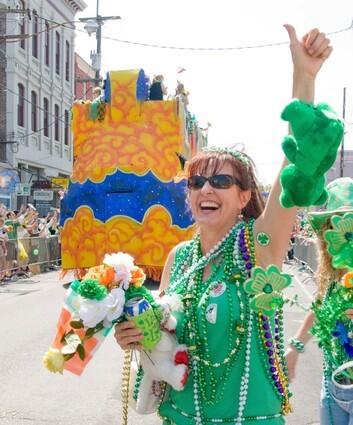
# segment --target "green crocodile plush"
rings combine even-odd
[[[282,143],[282,148],[290,164],[282,170],[280,179],[282,188],[280,199],[281,205],[284,207],[320,205],[326,202],[327,198],[324,175],[331,167],[335,161],[338,148],[342,140],[344,128],[342,123],[330,106],[324,103],[314,105],[295,99],[286,106],[281,115],[282,119],[289,122],[293,134],[285,137]]]

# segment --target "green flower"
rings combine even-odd
[[[71,290],[77,293],[78,293],[78,289],[81,283],[79,279],[78,281],[77,279],[73,281],[70,286]]]
[[[87,280],[83,280],[77,290],[77,291],[81,296],[85,298],[94,300],[94,299],[99,301],[103,299],[107,294],[107,290],[105,286],[101,285],[100,284],[97,280],[93,279],[85,279]]]
[[[285,288],[291,284],[291,276],[281,272],[276,266],[271,265],[265,270],[260,267],[255,267],[253,270],[252,277],[245,282],[244,290],[249,294],[253,296],[250,302],[250,307],[256,312],[260,311],[267,315],[273,315],[276,309],[281,307],[284,303],[281,292]]]
[[[327,243],[327,249],[332,257],[332,266],[335,268],[353,268],[353,213],[347,213],[342,216],[334,215],[331,219],[333,230],[327,230],[324,235],[324,237]]]

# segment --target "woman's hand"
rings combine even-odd
[[[295,377],[295,372],[299,356],[299,352],[290,346],[286,350],[285,354],[285,358],[287,363],[288,373],[289,382],[293,381]]]
[[[306,34],[300,41],[297,37],[296,32],[293,26],[286,24],[284,26],[288,33],[290,41],[290,50],[291,50],[294,72],[300,75],[306,75],[310,77],[315,78],[323,64],[330,55],[333,49],[330,45],[330,41],[325,34],[321,32],[317,29],[313,29]]]
[[[135,326],[134,322],[130,321],[126,321],[121,323],[120,323],[115,326],[115,332],[114,336],[116,340],[119,345],[123,350],[136,349],[141,350],[141,345],[139,342],[143,339],[143,335],[141,331]]]

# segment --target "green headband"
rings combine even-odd
[[[211,147],[203,148],[202,151],[207,153],[208,152],[215,152],[223,154],[229,154],[233,156],[233,157],[241,162],[248,168],[251,164],[249,158],[244,154],[240,151],[232,148],[224,147],[213,147],[215,146]]]

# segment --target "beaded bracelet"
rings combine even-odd
[[[305,351],[305,347],[304,343],[299,340],[299,339],[293,337],[288,340],[288,343],[293,347],[300,353],[306,352]]]

